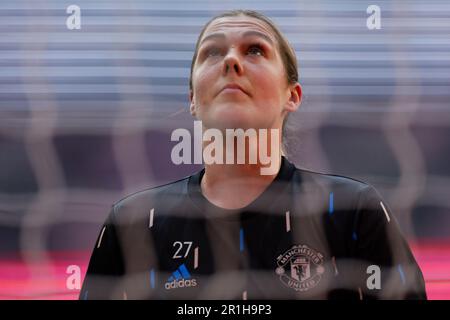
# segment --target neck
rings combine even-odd
[[[281,164],[281,155],[280,148],[275,144],[266,144],[266,154],[261,156],[262,149],[261,139],[266,139],[270,140],[270,134],[263,137],[257,134],[257,143],[253,144],[249,143],[245,145],[245,160],[243,164],[237,161],[237,144],[223,148],[223,159],[222,163],[209,163],[205,161],[205,173],[201,182],[201,187],[203,195],[211,202],[217,206],[227,209],[238,209],[246,206],[259,196],[270,184],[275,178],[279,171]],[[256,161],[250,159],[251,152],[257,153]],[[228,155],[230,159],[235,158],[231,163],[226,161]],[[209,143],[211,142],[203,144],[203,150]],[[277,142],[280,142],[277,136]]]

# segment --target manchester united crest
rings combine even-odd
[[[314,287],[319,283],[324,272],[323,261],[323,255],[305,245],[295,245],[277,258],[277,263],[276,274],[279,275],[281,281],[287,286],[297,291],[306,291]]]

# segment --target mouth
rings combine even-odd
[[[249,94],[240,86],[236,84],[229,84],[225,86],[224,86],[219,93],[225,93],[230,94],[243,93],[247,95]]]

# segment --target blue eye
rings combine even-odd
[[[220,55],[220,50],[217,48],[210,48],[212,49],[208,49],[207,52],[207,56],[215,56]]]
[[[248,52],[248,53],[253,55],[264,56],[264,51],[261,47],[260,45],[253,45],[249,47]]]

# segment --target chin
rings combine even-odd
[[[240,106],[233,105],[231,106],[222,106],[218,108],[212,113],[210,115],[208,123],[214,125],[206,127],[212,127],[220,129],[236,129],[240,128],[243,129],[252,128],[256,126],[255,120],[255,116],[249,107],[240,105]]]
[[[249,128],[254,128],[254,126],[250,123],[241,119],[240,120],[234,119],[220,118],[222,119],[216,119],[209,121],[205,123],[206,127],[211,128],[215,128],[220,130],[231,129],[241,129],[245,130]]]
[[[249,128],[257,128],[260,126],[255,123],[254,118],[247,116],[241,115],[240,117],[237,113],[232,115],[222,115],[215,118],[213,122],[218,125],[214,126],[217,128],[224,129],[243,129],[245,130]]]

